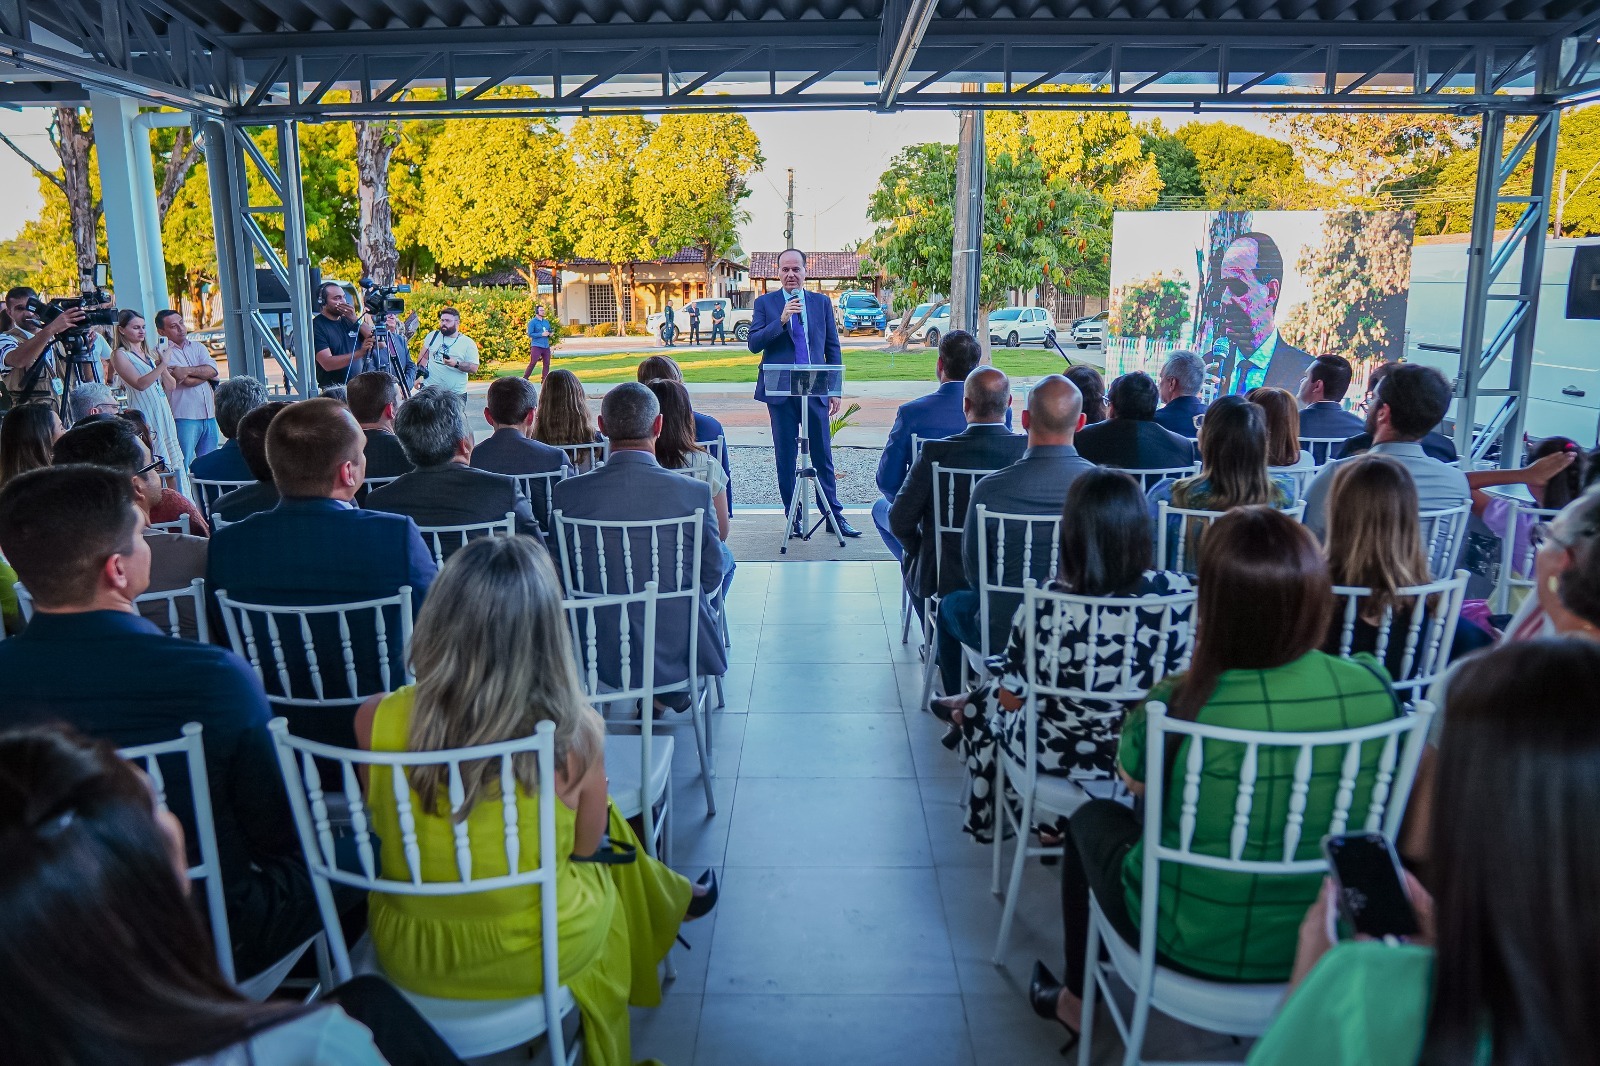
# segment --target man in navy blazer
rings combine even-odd
[[[1336,438],[1342,440],[1364,432],[1365,424],[1361,417],[1343,408],[1342,402],[1352,382],[1354,369],[1347,360],[1337,355],[1325,355],[1317,358],[1307,369],[1299,384],[1296,397],[1301,403],[1299,437],[1329,440]],[[1329,458],[1326,453],[1331,449],[1337,456],[1340,445],[1316,444],[1311,447],[1314,460],[1320,464]]]
[[[812,364],[842,365],[842,355],[831,302],[825,295],[804,290],[806,255],[797,249],[787,249],[777,258],[782,291],[762,295],[755,301],[747,344],[750,352],[761,355],[761,368],[771,365]],[[759,368],[754,398],[767,404],[774,442],[780,495],[787,510],[794,492],[801,408],[800,397],[767,395],[764,370]],[[822,491],[839,520],[839,531],[848,538],[862,535],[845,520],[838,500],[831,447],[830,418],[840,410],[840,398],[806,397],[806,409],[812,459]]]
[[[1155,420],[1159,395],[1155,382],[1145,373],[1136,371],[1119,376],[1108,389],[1109,416],[1105,421],[1085,427],[1075,438],[1076,449],[1088,461],[1100,465],[1132,470],[1171,469],[1192,465],[1196,457],[1196,443],[1162,427]]]
[[[437,572],[432,556],[410,517],[360,509],[352,503],[365,475],[364,434],[344,404],[321,397],[296,403],[277,414],[268,427],[267,454],[281,500],[277,506],[216,531],[211,539],[206,577],[209,591],[226,591],[232,599],[274,605],[328,605],[396,595],[401,586],[411,586],[413,611],[418,609]],[[296,733],[333,743],[354,744],[350,718],[319,712],[290,719]],[[388,628],[390,677],[397,686],[404,654],[397,618]],[[346,696],[343,669],[335,657],[322,671],[328,699]],[[358,680],[365,692],[375,691],[378,681],[369,663],[358,656]],[[302,661],[290,674],[296,690],[310,673]],[[269,697],[283,695],[279,681],[269,673],[266,682]],[[376,640],[371,628],[351,634],[354,642]],[[212,630],[221,641],[228,640],[219,616]]]
[[[883,496],[872,507],[873,518],[881,537],[896,559],[902,559],[904,549],[889,527],[889,510],[913,463],[913,436],[925,440],[947,438],[963,431],[967,425],[963,405],[964,380],[981,363],[982,347],[968,332],[958,330],[947,333],[940,341],[935,368],[940,387],[932,393],[907,402],[898,409],[877,468],[876,483]]]
[[[1196,417],[1204,414],[1207,405],[1198,397],[1205,380],[1205,364],[1201,357],[1192,351],[1180,350],[1172,353],[1163,367],[1158,387],[1162,407],[1155,413],[1154,421],[1166,430],[1192,440],[1197,439],[1198,427],[1195,421]]]

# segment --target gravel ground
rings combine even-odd
[[[777,484],[773,448],[769,446],[736,446],[730,446],[729,454],[734,490],[734,506],[781,505]],[[875,483],[875,475],[881,448],[835,447],[833,451],[840,503],[850,508],[870,506],[879,496]]]

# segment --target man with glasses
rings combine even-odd
[[[1390,456],[1407,469],[1416,487],[1422,513],[1458,507],[1470,501],[1470,489],[1465,475],[1458,467],[1442,462],[1427,453],[1421,442],[1440,421],[1453,397],[1452,385],[1437,369],[1417,364],[1399,364],[1381,380],[1373,394],[1366,422],[1373,441],[1369,454]],[[1307,488],[1304,524],[1323,537],[1327,522],[1325,506],[1332,481],[1343,460],[1325,465]]]
[[[152,455],[131,423],[112,417],[75,425],[55,443],[54,464],[87,463],[120,471],[131,479],[134,501],[147,523],[162,494],[161,474],[169,472],[165,457]],[[150,549],[150,580],[148,591],[166,591],[187,587],[194,579],[205,577],[208,541],[201,537],[145,528],[143,536]],[[192,640],[197,637],[196,621],[189,601],[178,603],[181,635]],[[165,605],[152,605],[147,616],[166,632],[167,616]]]
[[[1260,386],[1279,387],[1293,392],[1312,358],[1310,354],[1285,342],[1280,336],[1275,320],[1284,280],[1283,257],[1274,240],[1266,234],[1252,231],[1236,237],[1223,254],[1217,280],[1222,329],[1231,345],[1222,365],[1220,394],[1241,394]]]

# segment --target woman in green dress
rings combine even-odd
[[[1435,898],[1407,875],[1423,935],[1407,945],[1361,939],[1332,944],[1327,933],[1328,892],[1310,909],[1301,928],[1295,990],[1249,1058],[1252,1066],[1413,1066],[1418,1063],[1559,1065],[1596,1062],[1594,1019],[1600,1016],[1600,827],[1594,812],[1600,808],[1600,646],[1585,640],[1548,638],[1508,645],[1462,663],[1451,685],[1439,753],[1431,835]]]
[[[1253,505],[1232,510],[1214,523],[1200,548],[1194,653],[1188,671],[1165,678],[1150,690],[1147,702],[1162,702],[1174,718],[1234,729],[1292,733],[1355,728],[1392,719],[1401,712],[1384,671],[1370,656],[1343,659],[1320,652],[1333,607],[1327,565],[1311,531],[1274,508]],[[1252,983],[1288,980],[1295,955],[1298,923],[1320,888],[1316,875],[1272,876],[1166,865],[1161,872],[1157,946],[1162,966],[1210,980]],[[1039,962],[1029,992],[1036,1013],[1059,1021],[1076,1038],[1080,1023],[1091,889],[1109,923],[1131,944],[1137,944],[1143,871],[1143,821],[1134,811],[1112,800],[1091,800],[1071,816],[1062,867],[1066,969],[1060,982]],[[1227,855],[1234,821],[1240,750],[1236,744],[1206,743],[1202,777],[1223,787],[1201,787],[1193,830],[1194,851]],[[1293,778],[1294,749],[1262,753],[1258,780],[1264,783],[1252,810],[1246,860],[1279,855],[1290,814],[1290,789],[1267,786]],[[1147,773],[1145,709],[1141,702],[1122,724],[1116,766],[1131,792],[1142,795]],[[1331,810],[1342,772],[1342,759],[1327,751],[1314,760],[1303,814],[1308,825]],[[1163,839],[1175,847],[1186,790],[1169,783],[1163,810],[1143,814],[1161,819]],[[1355,796],[1369,796],[1380,756],[1374,745],[1357,774]],[[1181,777],[1188,741],[1164,757],[1164,770]],[[1319,840],[1307,833],[1297,854],[1302,860],[1319,856]]]
[[[658,969],[686,917],[700,917],[716,902],[716,882],[709,872],[695,885],[639,850],[636,861],[622,866],[582,862],[609,842],[638,848],[635,834],[607,798],[603,723],[581,690],[554,568],[545,550],[530,537],[478,538],[456,553],[440,573],[418,617],[410,651],[416,683],[364,704],[355,722],[361,745],[375,751],[440,751],[528,737],[541,721],[555,722],[559,974],[579,1005],[584,1025],[586,1059],[597,1066],[631,1064],[628,1007],[660,1004]],[[466,895],[439,897],[371,894],[371,938],[385,976],[412,993],[450,999],[511,999],[542,991],[539,888],[528,886]],[[425,881],[458,881],[445,767],[408,770]],[[505,829],[494,765],[463,766],[465,816],[476,877],[506,874]],[[407,879],[392,780],[386,767],[372,767],[368,790],[374,828],[385,843],[380,856],[384,877]],[[538,790],[532,753],[517,768],[519,825],[538,826]],[[521,869],[539,863],[537,833],[521,833]]]

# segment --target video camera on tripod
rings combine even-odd
[[[94,359],[91,326],[115,326],[119,310],[111,305],[112,297],[103,288],[107,281],[107,267],[99,263],[91,275],[83,275],[79,297],[58,297],[45,302],[33,297],[28,300],[28,309],[37,319],[41,328],[48,325],[69,309],[82,309],[86,316],[82,323],[64,331],[57,338],[64,359],[71,364],[92,363]]]
[[[372,317],[372,325],[375,336],[381,340],[387,336],[386,316],[390,314],[401,315],[405,310],[404,301],[395,297],[397,293],[409,293],[412,288],[408,285],[382,286],[376,285],[370,277],[363,277],[360,281],[364,308]]]

